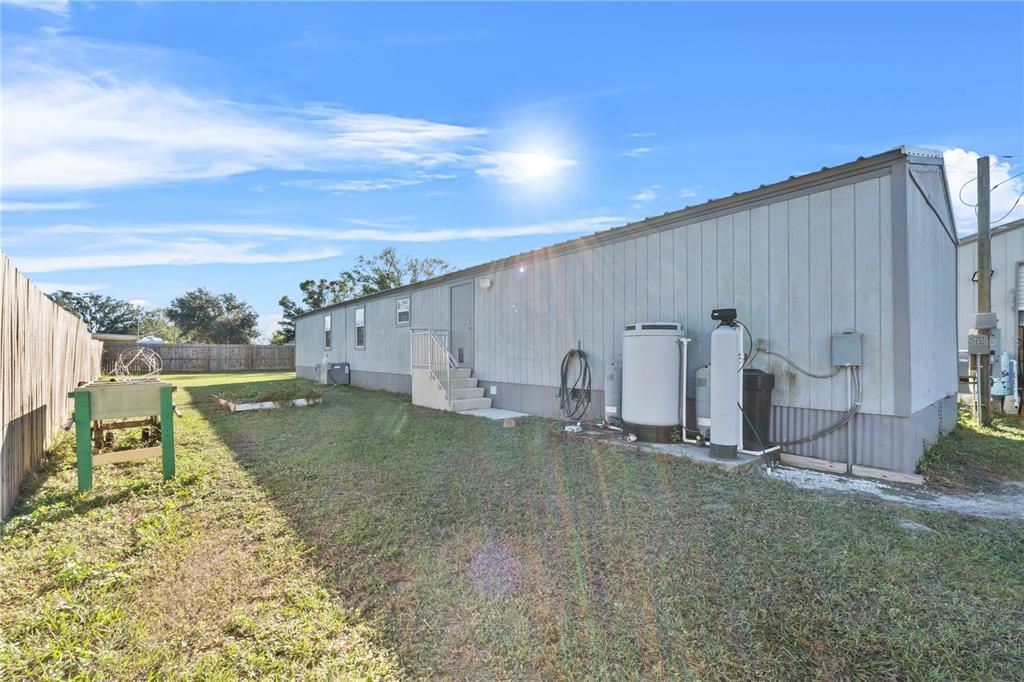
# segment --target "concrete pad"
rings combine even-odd
[[[625,440],[625,434],[621,431],[586,428],[583,432],[570,434],[577,438],[631,448],[650,453],[660,453],[683,458],[702,464],[708,464],[721,467],[730,471],[739,472],[749,467],[759,467],[761,462],[761,457],[748,455],[741,453],[734,460],[727,460],[710,457],[710,449],[693,444],[681,443],[656,443],[640,441],[629,443]]]
[[[749,464],[758,464],[762,461],[760,456],[752,456],[740,453],[735,459],[723,459],[715,458],[710,455],[710,449],[692,444],[680,443],[635,443],[643,449],[649,451],[654,451],[678,457],[682,457],[698,463],[716,465],[728,470],[735,470]]]
[[[530,416],[525,413],[496,408],[481,408],[461,411],[458,411],[457,414],[481,417],[494,420],[517,419]]]

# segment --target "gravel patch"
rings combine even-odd
[[[836,475],[829,473],[778,466],[767,472],[767,476],[803,489],[817,490],[841,494],[864,495],[885,501],[917,508],[957,513],[973,516],[998,519],[1024,519],[1024,491],[1018,486],[1007,486],[1000,492],[984,493],[980,492],[958,495],[938,492],[915,486],[903,486],[880,481]]]

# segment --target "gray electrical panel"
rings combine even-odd
[[[863,334],[852,332],[836,334],[832,335],[832,366],[862,366],[863,362]]]

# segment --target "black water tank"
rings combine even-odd
[[[745,415],[743,433],[743,446],[745,450],[759,451],[769,445],[769,437],[771,410],[772,404],[771,395],[775,382],[775,375],[756,369],[745,369],[743,379],[743,410]]]

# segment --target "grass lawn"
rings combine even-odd
[[[1007,481],[1024,481],[1024,418],[1006,415],[994,415],[992,427],[979,427],[974,424],[967,407],[961,406],[958,416],[958,429],[931,448],[919,465],[929,484],[938,487],[972,490],[981,490],[1001,487]]]
[[[322,406],[239,414],[217,411],[210,396],[262,378],[269,389],[289,375],[206,375],[173,378],[186,414],[178,423],[178,480],[162,485],[157,462],[99,468],[93,492],[77,496],[69,449],[63,447],[24,497],[0,539],[0,677],[162,678],[311,677],[502,679],[605,678],[795,679],[1018,678],[1024,662],[1024,524],[901,508],[875,502],[798,490],[781,483],[619,448],[565,442],[552,422],[532,418],[513,430],[482,419],[417,409],[405,397],[344,387],[325,387]],[[901,518],[928,525],[930,532],[904,530]]]

